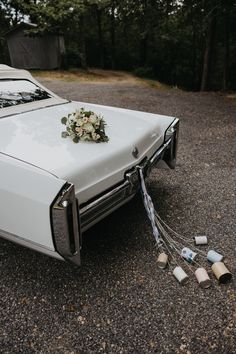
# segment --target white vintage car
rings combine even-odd
[[[179,120],[172,117],[81,102],[75,102],[61,98],[41,85],[27,71],[15,69],[5,65],[0,65],[0,230],[0,235],[7,239],[54,257],[67,260],[77,265],[81,263],[80,251],[83,232],[132,198],[139,189],[140,184],[137,166],[141,168],[146,178],[152,168],[161,161],[166,163],[171,168],[175,168]],[[110,139],[108,143],[81,142],[76,144],[70,139],[62,139],[61,134],[63,129],[61,118],[82,107],[102,115],[107,123],[106,132]]]

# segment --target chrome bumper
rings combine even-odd
[[[137,165],[125,173],[124,180],[120,183],[106,191],[101,195],[94,198],[83,205],[81,205],[78,212],[78,205],[75,196],[74,185],[67,183],[51,206],[51,222],[55,249],[64,259],[68,260],[77,265],[80,265],[81,231],[83,232],[107,215],[119,207],[130,199],[136,194],[140,187],[138,167],[142,169],[145,178],[147,177],[154,166],[161,160],[165,161],[170,168],[175,168],[176,160],[178,137],[179,122],[176,118],[166,131],[163,145],[158,149],[150,159],[145,158]]]

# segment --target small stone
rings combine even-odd
[[[27,297],[23,297],[20,301],[21,304],[25,305],[29,302],[28,301]]]
[[[154,341],[150,341],[149,344],[151,348],[154,348],[155,346],[155,342]]]
[[[77,309],[76,305],[70,304],[65,305],[63,307],[64,311],[69,312],[76,312],[77,310]]]
[[[86,319],[84,317],[80,316],[79,315],[77,319],[79,323],[80,322],[82,324],[84,324]]]
[[[180,346],[180,350],[184,350],[186,348],[186,344],[181,344]]]

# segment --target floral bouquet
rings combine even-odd
[[[91,111],[87,111],[83,108],[81,108],[72,113],[68,114],[68,116],[61,119],[61,123],[66,125],[66,131],[63,131],[61,135],[63,139],[69,136],[72,138],[73,142],[77,143],[81,140],[82,141],[93,141],[97,143],[104,142],[108,142],[109,140],[108,136],[105,133],[105,127],[106,123],[101,115],[98,115]]]

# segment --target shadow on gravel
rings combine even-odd
[[[134,199],[103,220],[86,232],[83,236],[83,245],[81,255],[82,261],[82,265],[78,268],[69,263],[52,258],[1,239],[1,254],[2,252],[1,265],[2,281],[12,286],[15,282],[15,277],[23,282],[38,282],[35,286],[40,288],[42,296],[44,286],[47,293],[52,292],[59,291],[58,284],[69,284],[72,280],[82,288],[89,281],[91,288],[93,285],[93,279],[98,277],[99,272],[105,273],[115,268],[118,269],[123,260],[128,260],[133,257],[135,258],[140,249],[146,249],[153,248],[154,243],[150,224],[142,202],[141,196],[137,195]],[[149,183],[149,187],[151,194],[158,195],[158,207],[161,217],[165,215],[168,208],[168,198],[174,191],[166,189],[164,186],[159,186]],[[145,230],[147,234],[143,235],[143,225],[145,225]]]

